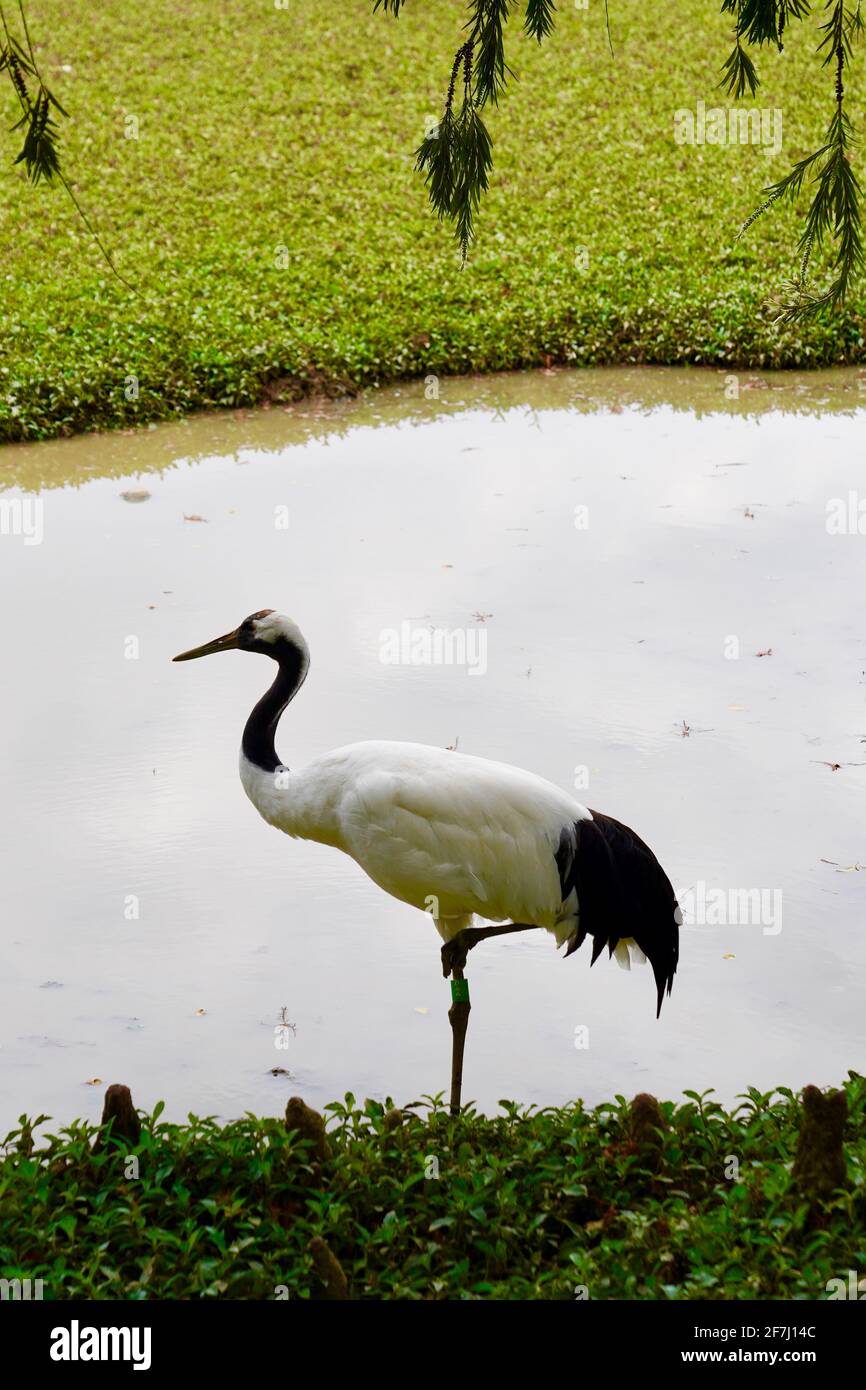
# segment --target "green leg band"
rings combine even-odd
[[[469,1003],[469,988],[467,979],[451,979],[451,995],[453,1003],[464,1002]]]

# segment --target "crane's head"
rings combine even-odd
[[[239,650],[256,652],[267,655],[279,661],[289,653],[300,654],[308,661],[307,645],[298,627],[291,619],[272,610],[265,609],[249,616],[233,631],[174,657],[174,662],[185,661],[228,650]]]

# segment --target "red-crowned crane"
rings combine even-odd
[[[352,857],[375,883],[393,896],[431,914],[444,943],[441,955],[444,976],[451,975],[452,1078],[451,1113],[460,1113],[464,1043],[470,1006],[464,971],[468,951],[485,938],[532,929],[546,929],[570,956],[589,934],[593,942],[592,965],[606,947],[624,968],[649,957],[657,988],[657,1017],[677,969],[680,914],[671,884],[651,850],[631,829],[610,817],[588,809],[547,780],[512,766],[427,745],[388,741],[359,742],[333,751],[292,772],[276,754],[274,740],[279,719],[307,677],[310,651],[299,629],[291,619],[266,609],[247,617],[236,630],[174,658],[178,662],[235,649],[268,655],[278,664],[277,678],[249,715],[242,737],[239,774],[247,795],[264,819],[288,835],[332,845]],[[472,927],[474,916],[502,925]]]

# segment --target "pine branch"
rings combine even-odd
[[[610,26],[609,7],[609,0],[604,0],[604,7],[606,31],[610,53],[612,58],[614,57],[614,53]]]
[[[723,78],[720,84],[728,93],[738,99],[742,97],[748,88],[750,95],[754,95],[759,85],[759,81],[754,63],[740,43],[738,38],[734,48],[723,66]]]
[[[808,0],[722,0],[721,12],[736,14],[736,36],[751,46],[775,45],[780,51],[783,46],[783,34],[791,20],[801,20],[806,18],[811,8]]]
[[[68,119],[68,114],[45,82],[39,69],[32,42],[23,1],[18,0],[18,9],[26,44],[26,50],[10,31],[4,9],[0,2],[0,24],[6,42],[0,48],[0,73],[7,71],[19,103],[22,115],[10,130],[24,130],[24,143],[13,164],[23,164],[28,181],[34,185],[57,180],[63,188],[115,277],[136,295],[138,291],[118,270],[111,255],[62,172],[60,163],[59,130],[53,111]]]
[[[470,30],[470,41],[476,53],[474,69],[475,73],[475,105],[481,106],[489,102],[495,106],[506,85],[507,77],[514,75],[505,62],[504,30],[514,0],[470,0],[470,17],[465,27]]]
[[[822,67],[833,64],[835,108],[823,146],[796,163],[785,177],[765,190],[766,199],[741,227],[737,240],[780,199],[796,200],[808,175],[814,191],[798,246],[801,257],[799,272],[786,284],[786,297],[779,302],[777,317],[785,323],[840,305],[849,292],[853,279],[865,269],[860,206],[861,188],[850,159],[856,140],[844,103],[844,74],[852,56],[852,42],[864,30],[859,11],[847,11],[843,0],[826,0],[825,11],[830,11],[828,19],[819,27],[818,55],[823,54]],[[827,289],[819,293],[807,281],[814,249],[822,247],[827,240],[836,243],[831,265],[834,277]],[[744,0],[737,13],[738,32],[744,24],[744,10],[767,0]],[[777,19],[786,6],[777,5]],[[723,8],[732,8],[728,0],[724,0]],[[786,8],[794,15],[793,3]]]
[[[525,32],[540,43],[553,32],[555,21],[555,15],[556,7],[552,0],[527,0],[527,7],[523,26]]]
[[[416,153],[416,168],[424,174],[431,204],[439,219],[447,218],[453,225],[464,266],[475,234],[475,219],[481,199],[488,188],[492,157],[492,142],[480,111],[488,104],[496,106],[514,74],[505,57],[505,29],[518,0],[467,0],[466,37],[454,56],[442,119],[437,127],[427,135]],[[554,30],[556,9],[553,0],[526,0],[522,31],[540,43]],[[464,97],[459,113],[454,111],[456,85],[462,72]],[[400,0],[377,0],[374,9],[385,8],[398,15]]]
[[[836,108],[823,146],[795,164],[782,179],[764,190],[764,200],[739,229],[738,240],[781,199],[796,200],[808,178],[813,195],[798,245],[800,269],[789,284],[790,295],[780,314],[786,320],[841,302],[864,267],[859,183],[850,159],[857,140],[844,105],[844,74],[852,56],[853,44],[866,30],[859,0],[854,9],[846,9],[844,0],[825,0],[826,19],[819,27],[817,54],[823,66],[834,65]],[[424,174],[431,204],[438,217],[452,222],[465,264],[481,197],[487,191],[492,161],[492,145],[479,111],[487,104],[497,105],[513,75],[505,57],[505,31],[518,0],[466,0],[468,16],[463,30],[468,36],[455,53],[442,121],[416,151],[416,168]],[[768,47],[782,50],[790,23],[804,20],[811,14],[810,0],[720,0],[722,13],[733,16],[734,45],[722,68],[720,85],[735,99],[755,94],[760,82],[750,49]],[[556,20],[555,0],[524,0],[523,32],[540,43],[554,32]],[[833,282],[820,294],[806,283],[814,251],[833,241]],[[375,0],[374,8],[398,16],[406,0]],[[458,113],[454,108],[456,85],[463,74],[463,103]],[[608,0],[604,0],[605,29],[612,54]]]

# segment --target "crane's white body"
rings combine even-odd
[[[240,777],[247,795],[265,820],[290,836],[326,843],[350,855],[373,881],[394,897],[430,913],[445,941],[469,925],[476,915],[493,922],[516,921],[548,929],[561,946],[576,930],[580,911],[573,892],[564,903],[555,857],[563,827],[592,817],[591,812],[570,795],[540,777],[510,765],[416,743],[368,741],[335,749],[296,771],[282,768],[271,774],[240,755]],[[623,940],[615,951],[620,964],[628,968],[630,947],[633,958],[644,959],[634,942]]]
[[[310,650],[294,621],[265,608],[249,616],[235,630],[176,656],[174,661],[187,661],[222,651],[243,650],[270,656],[277,664],[277,677],[250,713],[242,734],[240,777],[247,796],[266,821],[290,836],[320,842],[349,854],[372,880],[393,897],[429,913],[445,942],[440,953],[444,975],[451,975],[452,1002],[448,1017],[452,1031],[451,1116],[460,1115],[464,1051],[470,1004],[464,969],[468,952],[482,940],[536,927],[550,931],[569,957],[591,936],[593,965],[606,946],[626,970],[632,958],[651,963],[657,990],[657,1018],[678,966],[680,916],[672,886],[652,851],[629,826],[601,812],[592,812],[554,784],[513,766],[422,744],[374,740],[335,749],[294,772],[281,763],[274,740],[280,718],[308,675]],[[501,925],[470,929],[474,915]]]

